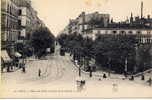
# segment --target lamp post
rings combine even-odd
[[[25,38],[24,36],[23,43],[23,59],[22,66],[22,70],[25,74],[26,71],[25,70],[25,53],[24,49],[25,51],[24,45],[25,47]]]
[[[137,55],[138,45],[136,42],[135,47],[135,57],[136,63],[134,67],[134,73],[138,72],[137,71],[137,57],[138,59]]]
[[[92,67],[88,66],[90,67],[90,79],[92,76]]]
[[[108,61],[109,71],[108,75],[110,78],[111,70],[111,63],[110,65],[111,61],[111,58],[107,59],[110,61]]]
[[[145,71],[146,67],[146,62],[144,58],[143,67],[143,73]],[[146,54],[146,48],[144,46],[144,54]],[[144,56],[145,58],[145,55]]]
[[[128,65],[128,61],[126,56],[125,63],[125,77],[127,77]]]
[[[81,53],[80,55],[81,49],[79,49],[78,53],[79,51],[78,56],[79,68],[79,78],[81,75],[81,69],[82,65],[81,60]]]
[[[79,77],[81,77],[81,65],[79,65]]]

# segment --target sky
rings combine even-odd
[[[59,33],[61,31],[65,28],[66,25],[68,25],[70,19],[74,19],[83,11],[87,12],[85,13],[90,13],[95,12],[97,11],[101,13],[106,13],[111,15],[109,16],[115,20],[113,21],[119,21],[126,20],[128,15],[129,18],[132,12],[134,16],[140,16],[140,9],[141,1],[143,1],[144,5],[144,15],[146,18],[148,14],[150,14],[152,18],[152,9],[151,4],[152,6],[152,0],[32,0],[32,4],[33,8],[38,12],[39,19],[40,18],[56,37]]]

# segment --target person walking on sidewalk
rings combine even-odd
[[[22,68],[22,72],[25,73],[26,73],[25,65],[26,64],[22,63],[21,68]]]
[[[147,81],[149,84],[150,87],[152,84],[152,79],[150,77],[148,81]]]
[[[38,73],[39,78],[41,75],[41,70],[39,68]]]

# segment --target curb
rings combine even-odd
[[[92,76],[99,77],[97,78],[102,78],[103,76],[103,74],[100,74],[92,73]],[[108,78],[113,79],[128,79],[124,77],[120,78],[116,77],[110,77],[112,76],[108,77]],[[77,64],[76,65],[72,59],[70,59],[77,68],[79,68],[79,66]],[[81,73],[82,72],[85,74],[89,74],[89,72],[85,72],[85,71],[81,69]],[[105,73],[107,73],[106,71]]]
[[[122,80],[126,79],[130,79],[131,76],[138,77],[142,75],[147,73],[152,72],[152,69],[148,69],[150,70],[147,70],[143,72],[138,73],[134,75],[128,75],[126,78],[125,76],[120,78],[116,77],[111,77],[111,76],[108,78],[113,79],[124,79]],[[98,77],[103,77],[103,74],[100,74],[92,73],[93,76]],[[79,66],[78,65],[74,63],[73,59],[70,58],[70,59],[77,68],[79,68]],[[85,71],[81,69],[81,71],[85,74],[89,74],[89,72],[85,72]],[[104,72],[102,73],[106,73],[108,72]]]

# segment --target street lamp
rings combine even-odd
[[[79,76],[81,76],[81,69],[82,65],[81,60],[81,53],[80,55],[81,49],[79,49],[78,53],[79,51],[78,56],[79,68]]]
[[[126,56],[125,63],[125,77],[127,77],[128,67],[128,61]]]
[[[111,58],[107,59],[109,60],[108,63],[109,67],[109,71],[108,76],[110,76],[111,72],[111,63],[110,65],[111,61]]]
[[[143,66],[143,72],[144,72],[146,68],[145,69],[146,63],[146,61],[144,59]],[[146,48],[144,46],[144,52],[146,55]],[[145,55],[144,56],[145,58]]]
[[[81,65],[79,65],[79,78],[81,75]]]
[[[22,70],[25,74],[25,49],[27,48],[24,47],[25,45],[25,36],[23,39],[23,56],[22,65]]]
[[[92,67],[88,66],[90,67],[90,75],[89,73],[91,79],[92,76],[92,69],[93,71]]]
[[[138,59],[137,55],[138,45],[136,42],[135,47],[135,56],[136,60],[135,58],[136,62],[136,63],[134,67],[134,73],[138,72],[137,71],[137,57]]]

